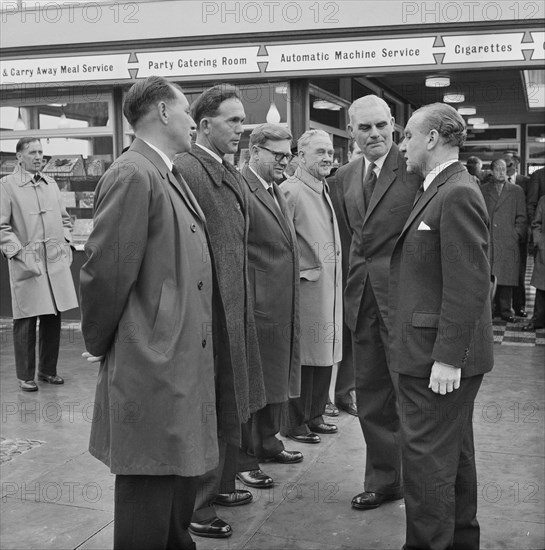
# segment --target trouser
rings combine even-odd
[[[235,479],[237,470],[239,446],[229,443],[223,437],[218,437],[219,459],[218,467],[197,478],[197,492],[194,509],[191,521],[200,522],[215,518],[217,516],[213,502],[219,493],[229,493],[235,491]]]
[[[61,313],[17,319],[13,319],[13,327],[14,347],[17,378],[24,381],[34,380],[36,367],[36,324],[39,317],[39,372],[48,375],[56,375],[57,363],[59,352],[61,328]]]
[[[534,312],[532,317],[532,321],[536,328],[545,328],[545,290],[536,289]]]
[[[499,311],[500,315],[504,317],[510,317],[514,315],[514,311],[512,306],[513,286],[502,285],[498,285],[496,291],[495,300],[496,306]]]
[[[519,243],[519,253],[520,259],[519,263],[518,286],[513,287],[513,308],[517,314],[521,311],[525,311],[526,307],[526,290],[525,286],[527,262],[528,244],[526,240],[523,242]]]
[[[356,327],[353,337],[353,348],[356,377],[356,396],[358,416],[366,444],[366,463],[364,485],[366,491],[401,497],[403,492],[402,481],[400,435],[400,425],[396,394],[397,377],[396,373],[391,372],[388,363],[388,333],[370,284],[369,279],[364,289]]]
[[[348,327],[343,322],[343,357],[341,361],[338,365],[337,376],[335,386],[335,402],[352,401],[350,394],[355,388],[355,375],[352,346],[352,335]]]
[[[482,381],[482,375],[462,379],[459,389],[444,395],[434,393],[428,388],[429,378],[418,378],[399,374],[399,400],[400,404],[406,520],[406,550],[479,550],[480,528],[476,517],[477,507],[477,484],[472,419],[475,399]]]
[[[195,500],[197,483],[197,477],[138,475],[116,475],[115,482],[114,534],[114,550],[195,550],[196,547],[188,531]]]
[[[287,412],[283,417],[282,435],[303,435],[309,433],[313,426],[323,423],[323,413],[327,402],[332,371],[332,366],[325,367],[321,366],[311,366],[303,365],[301,368],[301,388],[300,397],[290,399],[288,403]]]
[[[283,411],[286,405],[285,403],[273,403],[267,405],[253,414],[248,422],[242,425],[242,443],[238,461],[238,471],[245,471],[254,470],[259,468],[258,460],[270,458],[274,457],[284,450],[284,443],[275,436],[280,430]]]

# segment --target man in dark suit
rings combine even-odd
[[[206,217],[212,259],[218,282],[215,294],[214,311],[215,317],[213,330],[216,365],[216,381],[219,446],[219,466],[201,478],[190,531],[197,536],[221,538],[231,536],[231,526],[216,516],[214,505],[235,506],[250,503],[253,495],[248,491],[235,489],[235,480],[240,442],[240,425],[248,420],[251,414],[265,406],[265,394],[256,329],[254,321],[252,295],[248,281],[247,241],[249,228],[248,189],[241,175],[223,156],[237,152],[242,133],[245,113],[236,88],[229,85],[218,85],[204,91],[192,105],[191,111],[197,126],[197,139],[190,152],[175,158],[175,164],[186,179]]]
[[[293,224],[288,214],[286,201],[276,182],[283,180],[283,173],[291,157],[291,133],[281,125],[267,123],[257,126],[250,135],[249,149],[250,161],[241,171],[249,188],[248,208],[250,221],[248,239],[248,253],[250,286],[254,299],[254,315],[257,329],[267,402],[266,406],[253,414],[249,422],[242,426],[242,451],[239,456],[239,480],[251,487],[270,488],[274,480],[261,471],[257,462],[271,460],[281,463],[296,463],[303,460],[303,454],[297,451],[288,451],[275,435],[280,431],[283,407],[289,398],[295,398],[300,396],[299,321],[299,270],[297,241]]]
[[[482,195],[476,183],[457,159],[466,135],[465,123],[456,110],[446,104],[436,103],[417,110],[406,125],[404,142],[399,149],[405,153],[408,171],[424,177],[423,187],[392,253],[390,282],[391,368],[399,374],[399,399],[401,415],[403,469],[406,512],[406,550],[446,550],[452,548],[479,550],[479,525],[476,518],[477,486],[472,421],[474,402],[485,372],[491,371],[493,363],[493,341],[490,301],[490,270],[487,253],[488,243],[488,216]]]
[[[379,507],[384,501],[400,499],[403,495],[401,468],[399,422],[395,389],[396,380],[388,365],[388,285],[390,256],[395,242],[410,212],[420,180],[417,176],[407,176],[404,159],[392,141],[394,121],[387,103],[373,94],[356,100],[349,109],[350,123],[348,129],[363,153],[363,157],[340,168],[336,175],[338,193],[352,236],[349,262],[350,266],[344,298],[346,324],[352,332],[356,387],[357,411],[367,446],[364,491],[353,498],[352,507],[365,510]]]
[[[527,203],[528,205],[528,223],[532,223],[534,219],[537,206],[540,198],[545,195],[545,168],[541,168],[534,171],[530,177],[530,181],[528,187]]]
[[[517,185],[523,190],[525,199],[526,214],[528,221],[526,234],[519,242],[519,260],[518,283],[513,289],[513,307],[516,316],[523,317],[527,317],[526,306],[526,287],[525,282],[526,276],[528,245],[530,234],[528,230],[532,219],[529,202],[530,198],[530,178],[518,173],[520,162],[520,158],[512,153],[506,153],[503,158],[506,164],[506,181]]]
[[[212,323],[213,271],[209,260],[204,216],[188,186],[173,167],[172,160],[177,153],[189,150],[195,125],[189,113],[189,105],[179,87],[158,76],[137,82],[129,91],[124,102],[124,113],[137,137],[128,151],[119,158],[103,176],[97,187],[93,230],[86,245],[88,260],[81,270],[80,287],[83,335],[88,352],[83,354],[92,362],[101,361],[95,400],[96,413],[91,428],[90,453],[110,467],[115,475],[114,546],[115,550],[176,548],[194,550],[195,546],[188,531],[196,495],[198,477],[218,464],[216,416],[202,414],[215,401],[212,341],[201,335],[201,327]]]

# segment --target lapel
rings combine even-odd
[[[277,185],[273,182],[273,191],[278,202],[281,208],[281,212],[273,199],[265,189],[261,182],[250,168],[247,166],[242,169],[242,175],[245,179],[251,192],[271,213],[278,222],[287,238],[291,243],[291,234],[285,218],[283,217],[286,215],[285,211],[282,207],[281,199],[284,197],[280,197],[281,193]]]
[[[437,193],[439,188],[443,185],[456,173],[466,170],[460,162],[457,162],[450,165],[444,170],[438,174],[428,187],[423,193],[419,200],[413,208],[405,225],[400,235],[404,235],[413,222],[431,200]]]
[[[161,177],[169,183],[183,199],[189,209],[204,222],[205,216],[185,181],[181,178],[181,183],[177,181],[174,175],[168,168],[163,159],[141,139],[136,138],[132,144],[129,150],[139,153],[150,161],[160,173]]]
[[[495,188],[495,184],[492,182],[483,185],[481,189],[482,191],[489,214],[490,217],[497,207],[497,205],[499,198]]]
[[[396,145],[392,144],[389,152],[385,159],[380,173],[364,219],[364,223],[373,211],[395,179],[397,175],[399,153]],[[362,201],[363,199],[363,191],[362,193]]]
[[[351,170],[350,174],[347,174],[347,180],[354,191],[353,196],[355,199],[356,204],[361,216],[362,220],[365,218],[365,207],[363,195],[363,187],[362,189],[363,181],[364,161],[363,157],[354,162],[354,165]]]
[[[510,183],[506,181],[504,184],[501,195],[497,199],[497,202],[495,206],[495,209],[499,208],[501,204],[506,201],[509,197],[515,184],[514,183]],[[497,197],[497,193],[495,193],[496,197]]]

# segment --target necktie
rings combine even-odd
[[[367,208],[370,202],[377,180],[377,176],[374,170],[376,165],[372,162],[369,166],[365,177],[363,183],[363,191],[365,207]]]
[[[274,196],[274,193],[272,185],[269,185],[267,189],[268,192],[274,200],[275,197]]]
[[[42,178],[41,174],[37,173],[33,176],[33,180],[36,184],[40,182],[41,179],[45,184],[47,184],[47,181],[43,178]]]
[[[495,185],[498,196],[500,196],[502,191],[503,185],[503,183],[497,181]]]
[[[508,181],[509,183],[513,183],[512,176],[508,176]]]

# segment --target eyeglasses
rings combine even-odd
[[[285,157],[288,162],[294,157],[291,153],[285,153],[273,151],[267,148],[268,147],[260,146],[259,145],[256,147],[266,150],[272,154],[273,154],[276,162],[281,162]]]

